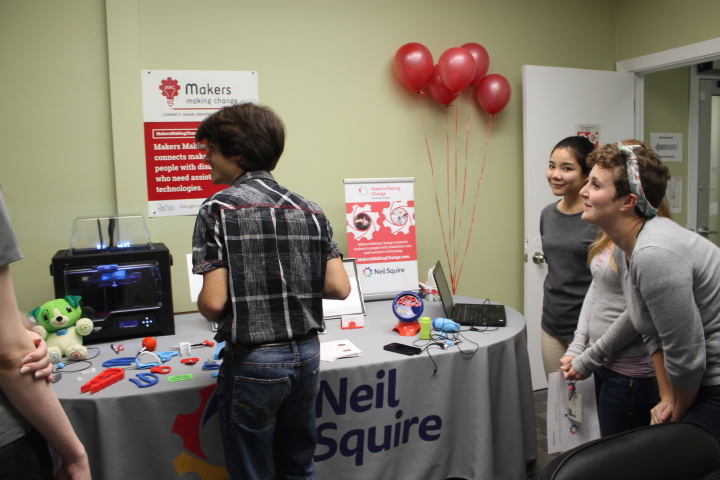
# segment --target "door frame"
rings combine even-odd
[[[639,57],[617,62],[616,70],[635,74],[635,138],[644,141],[644,75],[651,73],[688,66],[720,59],[720,37]],[[704,76],[697,73],[695,69],[690,69],[690,91],[688,129],[688,171],[687,175],[688,189],[686,196],[687,200],[687,228],[696,231],[697,207],[698,171],[699,111],[699,93],[700,79]]]

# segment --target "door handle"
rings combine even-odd
[[[533,255],[532,260],[533,258],[533,263],[538,264],[546,263],[546,260],[544,256],[541,252],[537,252]]]
[[[719,232],[717,231],[711,231],[706,227],[702,227],[696,231],[698,232],[696,233],[707,236],[709,234],[716,234]]]

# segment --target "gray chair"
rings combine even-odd
[[[584,444],[562,454],[551,461],[541,472],[538,480],[635,480],[639,479],[666,480],[720,480],[720,442],[714,434],[702,426],[684,422],[674,422],[640,428],[621,433]]]

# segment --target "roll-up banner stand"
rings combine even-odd
[[[414,198],[414,178],[345,179],[346,211],[346,225],[348,236],[348,256],[355,258],[362,288],[363,296],[366,301],[394,298],[400,291],[418,291],[418,278]]]

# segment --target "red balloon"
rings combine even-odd
[[[475,72],[475,61],[471,53],[467,49],[456,47],[449,49],[443,53],[438,62],[440,76],[447,87],[452,90],[459,93],[470,84]]]
[[[489,113],[493,115],[499,112],[506,106],[510,99],[511,95],[511,87],[507,79],[501,75],[497,74],[492,74],[484,77],[478,86],[476,93],[478,101],[481,107]]]
[[[489,67],[489,56],[487,50],[482,45],[475,43],[467,43],[461,46],[471,53],[475,61],[476,66],[475,68],[475,72],[470,82],[471,87],[472,86],[478,85],[482,79],[486,74]]]
[[[446,106],[453,102],[458,96],[460,92],[455,92],[449,89],[443,82],[439,73],[439,66],[435,65],[426,86],[426,90],[433,99]]]
[[[426,83],[429,77],[433,67],[433,59],[429,50],[421,44],[417,43],[409,43],[404,45],[396,52],[393,63],[393,68],[396,75],[403,84],[414,91],[419,91]]]

